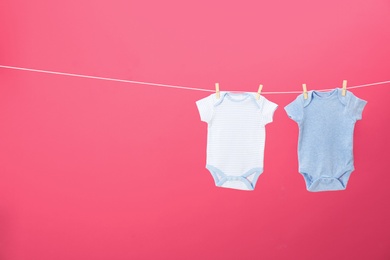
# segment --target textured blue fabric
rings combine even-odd
[[[312,91],[308,92],[308,99],[304,99],[302,94],[297,97],[294,101],[284,108],[290,118],[297,122],[299,129],[298,149],[299,171],[305,179],[307,190],[314,192],[320,191],[343,190],[346,188],[350,175],[354,169],[353,146],[353,136],[355,123],[362,118],[362,112],[367,102],[358,98],[349,91],[347,91],[346,96],[342,96],[342,90],[337,88],[331,91],[325,92]]]

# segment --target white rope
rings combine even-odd
[[[120,82],[136,84],[147,85],[162,87],[171,88],[183,89],[192,90],[202,91],[215,92],[212,90],[198,88],[195,88],[180,86],[171,85],[155,83],[145,82],[139,81],[135,81],[119,79],[112,78],[102,77],[87,75],[78,74],[61,72],[52,71],[35,69],[18,67],[8,66],[4,65],[0,65],[0,68],[28,71],[35,72],[50,74],[60,75],[67,76],[77,77],[94,79],[110,81]]]
[[[27,68],[10,66],[4,65],[0,65],[0,68],[27,71],[42,73],[59,75],[75,77],[94,79],[110,81],[129,83],[135,84],[146,85],[161,87],[181,89],[210,92],[215,92],[215,90],[206,89],[181,86],[164,84],[147,82],[127,80],[112,78],[87,75],[78,74],[61,72],[44,70]],[[347,89],[352,89],[384,84],[390,83],[390,79],[389,81],[385,81],[379,82],[360,85],[348,87]],[[281,91],[277,92],[262,92],[262,94],[298,94],[303,92],[301,91]],[[333,89],[323,89],[317,91],[327,91]]]

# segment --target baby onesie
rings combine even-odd
[[[331,91],[325,92],[312,91],[308,92],[308,97],[305,101],[302,94],[298,96],[295,100],[285,107],[288,116],[298,124],[299,129],[298,150],[299,172],[303,175],[306,185],[307,190],[313,192],[321,191],[342,190],[346,189],[349,178],[354,169],[353,146],[353,134],[356,121],[361,119],[363,110],[367,102],[358,98],[349,91],[343,97],[341,89],[337,88]]]
[[[263,171],[263,162],[265,142],[265,125],[273,121],[273,114],[277,107],[275,103],[269,101],[261,95],[257,101],[254,93],[247,92],[243,93],[220,92],[220,98],[217,99],[215,93],[196,102],[200,115],[201,121],[208,123],[206,168],[210,171],[216,186],[221,187],[243,190],[254,190],[258,178]]]

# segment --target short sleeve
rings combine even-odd
[[[302,95],[299,95],[295,100],[286,106],[284,108],[289,118],[290,118],[296,122],[299,123],[302,121],[303,117],[303,112],[304,104]]]
[[[209,96],[204,98],[197,101],[196,102],[197,107],[200,115],[201,121],[208,123],[210,122],[213,114],[214,106],[213,98],[213,94]]]
[[[262,112],[261,110],[262,116],[262,120],[264,124],[265,125],[272,122],[274,113],[278,106],[277,104],[270,101],[263,97],[262,96],[261,104]]]
[[[353,94],[351,92],[347,92],[350,96],[348,100],[347,107],[349,113],[356,122],[356,120],[360,120],[362,119],[362,115],[364,108],[367,103],[368,102],[357,97]]]

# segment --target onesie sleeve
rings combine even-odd
[[[362,118],[362,113],[366,104],[368,102],[357,97],[353,94],[351,92],[347,92],[350,96],[348,100],[347,107],[349,113],[355,121],[363,119]]]
[[[272,122],[274,113],[278,106],[277,104],[270,101],[263,97],[262,98],[261,106],[262,110],[262,120],[264,124],[265,125]]]
[[[201,121],[208,123],[210,122],[213,114],[214,106],[213,98],[213,94],[209,96],[204,98],[197,101],[196,102],[197,107],[199,112]]]
[[[302,95],[299,95],[295,100],[286,106],[284,108],[286,112],[289,117],[290,118],[296,122],[299,123],[302,121],[303,117],[303,110],[304,106],[303,97]]]

